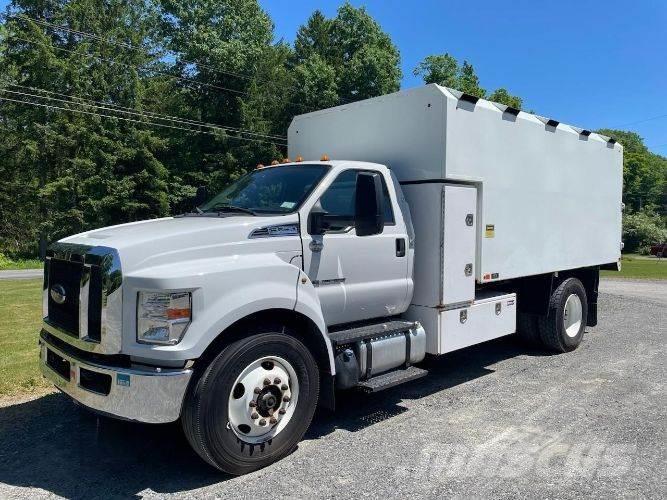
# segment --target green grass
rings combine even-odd
[[[0,270],[10,270],[33,269],[40,269],[43,267],[43,263],[38,259],[20,259],[16,260],[10,259],[0,254]]]
[[[622,255],[622,268],[621,272],[611,271],[601,271],[601,277],[618,278],[661,279],[667,279],[667,259],[664,258],[659,260],[657,258],[633,254]]]
[[[38,369],[39,357],[37,344],[41,322],[41,280],[0,280],[0,354],[0,396],[10,396],[42,390],[51,386],[42,376]]]

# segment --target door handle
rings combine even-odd
[[[405,238],[397,238],[396,241],[396,256],[399,257],[404,257],[406,254],[406,243]]]

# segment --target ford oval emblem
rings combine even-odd
[[[59,304],[64,304],[66,300],[66,290],[61,284],[56,284],[51,287],[50,291],[50,295],[53,301]]]

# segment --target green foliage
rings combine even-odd
[[[338,101],[355,101],[396,91],[400,88],[401,71],[399,66],[400,54],[390,38],[363,8],[356,8],[346,2],[338,9],[337,16],[332,19],[326,19],[320,11],[315,11],[304,26],[300,27],[295,44],[294,63],[297,69],[310,61],[311,69],[317,64],[317,68],[323,72],[322,80],[329,79],[326,86],[329,95],[323,96],[313,94],[305,96],[306,108],[311,111],[307,104],[312,103],[331,105],[331,97],[335,91],[338,95]],[[317,90],[318,86],[311,86],[312,90]],[[318,60],[313,60],[314,55],[318,56]],[[333,82],[329,77],[333,74]]]
[[[432,55],[428,56],[414,69],[413,74],[416,76],[421,76],[426,84],[431,84],[433,83],[450,88],[459,88],[458,73],[458,62],[454,57],[447,53],[440,55]]]
[[[426,84],[435,83],[439,85],[458,90],[478,97],[487,99],[520,109],[522,104],[521,98],[510,94],[505,88],[498,88],[488,96],[485,89],[481,87],[478,77],[472,64],[465,60],[461,66],[451,54],[428,55],[413,71],[415,76],[421,76]]]
[[[623,217],[623,239],[625,246],[623,251],[630,252],[638,252],[647,254],[651,245],[658,243],[667,242],[667,226],[664,218],[650,209],[646,209],[636,212],[625,213]]]
[[[498,88],[492,93],[488,97],[489,100],[495,102],[518,109],[521,109],[522,105],[522,100],[520,97],[512,95],[504,88]]]
[[[646,207],[661,211],[664,215],[664,208],[667,203],[667,158],[650,152],[645,146],[641,137],[634,132],[611,129],[600,129],[599,133],[612,137],[624,146],[623,176],[624,180],[624,190],[623,199],[630,210],[640,210]]]

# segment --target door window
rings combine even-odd
[[[355,211],[356,178],[360,170],[347,170],[339,174],[319,200],[323,209],[330,214],[353,218]],[[395,222],[391,201],[385,179],[381,176],[384,198],[384,221],[385,225],[393,225]],[[335,231],[343,230],[350,226],[342,226],[338,227],[332,226],[330,230]]]

